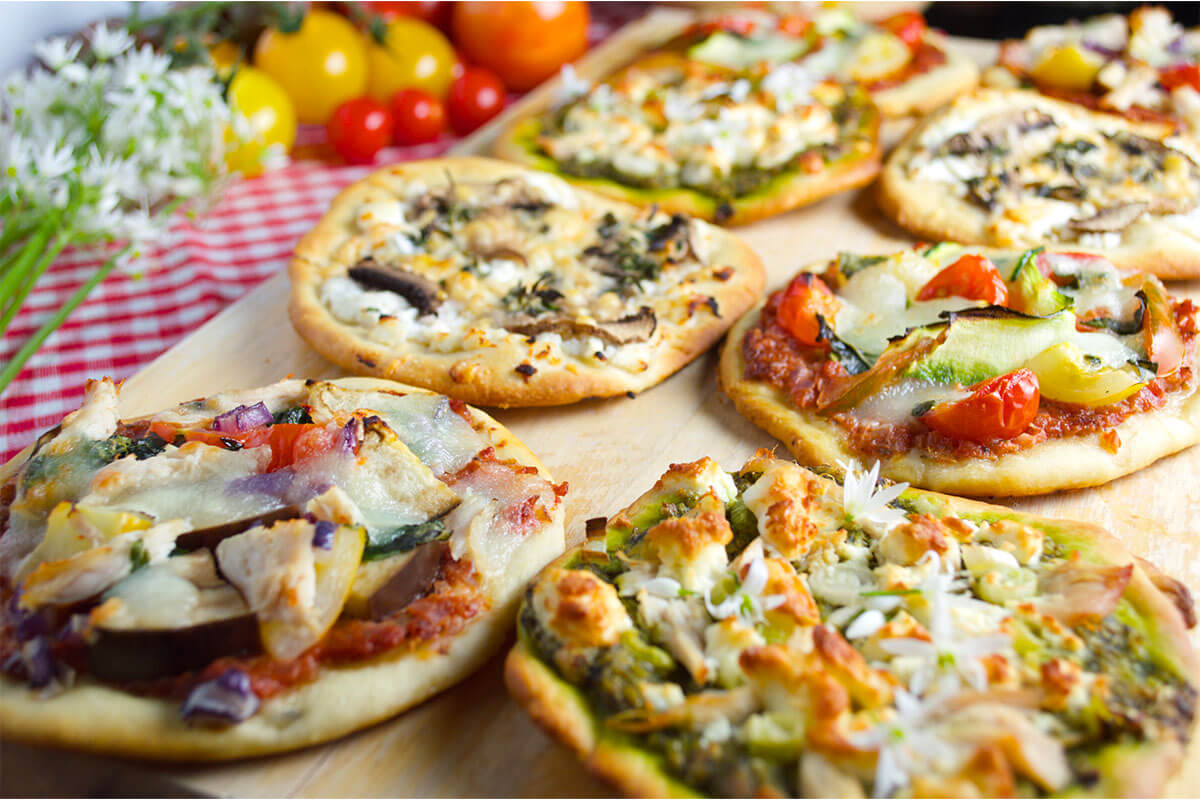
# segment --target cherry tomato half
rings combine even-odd
[[[971,396],[958,401],[940,404],[920,417],[921,421],[933,430],[952,438],[980,442],[1011,439],[1026,430],[1037,414],[1040,402],[1040,393],[1037,377],[1031,370],[1023,368],[986,381],[974,387]]]
[[[1200,92],[1200,64],[1182,64],[1164,68],[1160,72],[1159,79],[1161,84],[1169,91],[1182,86],[1189,86]]]
[[[391,108],[395,124],[395,141],[402,145],[412,145],[433,141],[447,128],[445,107],[439,99],[428,92],[417,89],[406,89],[396,93],[391,102]]]
[[[820,335],[820,326],[816,316],[821,315],[830,326],[839,308],[838,301],[824,281],[811,273],[801,273],[794,278],[785,290],[777,311],[777,319],[782,327],[801,344],[815,346],[826,344]]]
[[[447,111],[452,128],[458,135],[465,135],[476,129],[498,114],[505,104],[505,87],[497,75],[489,70],[481,67],[468,67],[451,85],[447,100]]]
[[[714,33],[723,31],[745,36],[753,33],[758,24],[751,18],[734,14],[729,14],[716,17],[697,24],[695,28],[704,33]]]
[[[922,15],[916,12],[909,11],[899,13],[883,20],[880,25],[894,34],[903,41],[911,48],[916,48],[920,43],[927,29],[927,24]]]
[[[342,158],[351,163],[370,163],[377,153],[392,141],[394,130],[394,121],[388,108],[369,97],[361,97],[343,103],[335,110],[326,127],[328,141]]]
[[[974,300],[979,300],[995,305],[1004,305],[1008,299],[1007,285],[992,262],[984,256],[975,254],[966,254],[939,272],[918,292],[916,299],[920,301],[951,296],[956,296]]]

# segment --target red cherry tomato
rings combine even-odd
[[[505,87],[496,74],[482,67],[466,67],[463,72],[451,85],[447,100],[447,111],[452,128],[458,135],[465,135],[476,129],[499,113],[505,102]]]
[[[277,470],[314,455],[329,452],[341,444],[341,431],[310,423],[282,423],[246,431],[225,433],[211,430],[183,430],[170,423],[156,422],[151,425],[152,432],[171,444],[181,434],[186,442],[199,442],[218,447],[227,447],[229,442],[239,442],[243,448],[270,447],[272,455],[267,471]]]
[[[1164,68],[1160,72],[1159,79],[1161,84],[1169,91],[1182,86],[1189,86],[1200,92],[1200,64],[1182,64]]]
[[[777,319],[782,327],[800,343],[809,346],[818,346],[827,343],[821,338],[818,314],[831,326],[839,306],[838,301],[824,281],[811,273],[801,273],[794,278],[784,291],[777,312]]]
[[[978,442],[1011,439],[1026,430],[1037,414],[1040,401],[1039,385],[1036,375],[1028,369],[1024,368],[986,381],[974,387],[971,395],[965,399],[936,406],[919,418],[930,428],[951,438]]]
[[[915,48],[920,44],[927,29],[927,24],[922,15],[916,12],[909,11],[899,13],[883,20],[880,24],[906,43],[911,48]]]
[[[342,158],[351,163],[370,163],[377,153],[392,141],[394,129],[394,120],[388,108],[369,97],[361,97],[343,103],[335,110],[326,127],[328,141]]]
[[[926,300],[951,296],[956,296],[974,300],[981,300],[994,305],[1004,305],[1008,298],[1007,286],[996,268],[988,258],[974,254],[966,254],[939,272],[918,292],[916,300]]]
[[[417,89],[405,89],[396,93],[391,102],[391,108],[395,124],[395,141],[402,145],[411,145],[434,141],[446,128],[446,115],[445,108],[441,101],[431,93]]]

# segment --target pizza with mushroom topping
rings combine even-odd
[[[0,472],[0,732],[12,739],[130,756],[182,760],[230,759],[294,749],[341,736],[397,714],[459,681],[487,660],[505,640],[523,584],[564,548],[562,497],[567,485],[555,485],[532,453],[486,414],[443,396],[377,379],[351,378],[332,381],[287,380],[264,388],[218,394],[138,419],[119,419],[116,388],[109,379],[88,382],[85,403]]]
[[[1169,9],[1145,5],[1128,15],[1108,14],[1066,24],[1033,27],[1022,39],[1003,42],[997,64],[984,72],[984,83],[998,87],[1032,87],[1045,94],[1095,109],[1139,120],[1172,124],[1194,134],[1200,130],[1200,29],[1187,30],[1173,19]]]
[[[1200,200],[1200,153],[1190,138],[1172,135],[1171,127],[1127,120],[1027,91],[985,89],[962,97],[926,118],[890,156],[881,177],[878,196],[881,208],[907,229],[925,238],[1013,248],[1055,243],[1105,256],[1122,269],[1135,269],[1168,278],[1200,276],[1200,239],[1196,232]]]
[[[877,470],[803,468],[761,451],[733,474],[708,459],[671,466],[655,486],[614,517],[591,521],[587,541],[548,566],[527,590],[518,617],[519,639],[505,666],[509,690],[538,723],[577,752],[587,767],[632,796],[806,797],[1157,796],[1182,763],[1196,715],[1198,661],[1185,629],[1196,621],[1187,588],[1136,558],[1094,525],[1050,519],[876,480]]]
[[[720,383],[740,412],[775,436],[806,464],[844,460],[881,461],[884,476],[932,489],[978,495],[1024,495],[1105,483],[1200,441],[1200,392],[1197,385],[1197,308],[1191,300],[1171,298],[1157,277],[1118,271],[1109,260],[1089,253],[1001,250],[942,243],[884,255],[840,254],[836,260],[807,268],[736,324],[725,343],[719,367]]]
[[[291,266],[291,318],[297,330],[320,353],[351,371],[417,384],[468,402],[500,406],[554,405],[639,391],[660,382],[712,345],[761,292],[765,278],[759,257],[731,234],[697,219],[652,208],[640,209],[577,190],[554,176],[486,158],[455,158],[402,164],[371,174],[339,195],[326,217],[298,244]]]

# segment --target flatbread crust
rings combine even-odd
[[[505,661],[505,681],[511,695],[548,735],[572,749],[588,770],[630,797],[696,797],[700,795],[668,774],[657,757],[634,746],[592,714],[581,692],[558,676],[521,637]],[[1133,574],[1124,596],[1147,623],[1147,634],[1182,675],[1190,675],[1192,686],[1200,685],[1200,659],[1191,644],[1182,612],[1154,585],[1145,569],[1119,541],[1095,524],[1039,517],[972,500],[916,490],[917,494],[936,502],[942,514],[990,513],[998,517],[1030,522],[1049,528],[1047,535],[1076,550],[1087,560],[1110,565],[1135,564]],[[1162,741],[1132,746],[1113,746],[1106,751],[1097,782],[1085,790],[1088,796],[1107,797],[1128,796],[1135,797],[1162,796],[1167,780],[1183,763],[1184,751],[1175,741]],[[542,572],[546,574],[574,558],[583,545],[565,552]]]
[[[927,32],[926,39],[944,52],[947,60],[940,65],[891,88],[870,92],[872,99],[885,117],[896,117],[924,114],[937,108],[976,86],[980,79],[980,68],[970,59],[949,45],[945,37],[933,32]]]
[[[551,522],[529,536],[517,550],[501,584],[492,584],[491,609],[471,620],[459,634],[433,646],[378,657],[351,667],[323,667],[317,680],[268,699],[251,719],[221,730],[190,727],[179,719],[179,702],[131,695],[86,679],[60,694],[49,697],[0,675],[0,729],[4,737],[35,744],[132,757],[182,761],[213,761],[243,758],[290,750],[333,739],[390,718],[454,685],[482,666],[509,638],[522,587],[564,547],[563,507],[560,503]],[[543,477],[550,478],[542,462],[502,425],[478,409],[470,409],[475,419],[483,423],[500,459],[511,458],[536,469]],[[343,378],[330,381],[348,389],[420,392],[425,390],[370,378]],[[20,455],[0,469],[0,480],[13,472],[24,459]]]
[[[990,459],[977,457],[953,462],[937,461],[913,451],[881,460],[881,476],[937,491],[969,495],[1022,496],[1104,484],[1200,442],[1200,390],[1186,397],[1174,397],[1159,409],[1129,417],[1114,429],[1122,442],[1117,453],[1110,453],[1101,445],[1099,433],[1048,440],[1017,452]],[[794,407],[785,393],[764,382],[746,379],[741,343],[746,333],[757,323],[765,300],[734,325],[722,349],[718,369],[718,382],[740,413],[781,441],[801,463],[812,465],[858,461],[860,456],[847,447],[841,427],[815,413]],[[1193,355],[1193,369],[1200,369],[1200,353]]]
[[[492,150],[495,156],[554,174],[577,186],[607,197],[642,206],[656,204],[664,211],[681,213],[730,226],[743,225],[809,204],[828,196],[869,184],[879,173],[882,150],[879,140],[879,115],[875,107],[867,106],[863,126],[871,143],[869,147],[846,156],[816,174],[808,174],[798,170],[785,172],[754,192],[726,202],[692,189],[680,188],[653,190],[628,186],[606,178],[586,178],[572,175],[560,169],[555,161],[540,150],[535,141],[541,129],[541,116],[528,117],[515,123],[498,137]]]
[[[529,358],[528,349],[505,343],[488,349],[441,353],[415,347],[402,353],[363,338],[355,329],[334,317],[319,300],[318,287],[324,278],[343,267],[330,264],[330,257],[350,235],[352,216],[364,197],[382,192],[394,195],[397,188],[416,180],[432,185],[444,183],[447,174],[466,180],[495,179],[529,173],[522,167],[491,159],[466,157],[405,163],[381,170],[344,190],[334,200],[328,213],[299,243],[288,269],[292,283],[289,311],[294,327],[318,352],[348,370],[414,384],[475,404],[498,407],[555,405],[640,391],[661,382],[717,342],[733,320],[753,303],[766,280],[760,258],[738,238],[713,226],[706,226],[712,267],[734,266],[734,274],[725,282],[714,280],[692,286],[717,300],[721,316],[706,315],[683,329],[660,320],[652,354],[644,371],[635,374],[619,367],[572,364],[564,369],[538,363],[535,375],[522,375],[513,368]],[[621,209],[621,204],[586,193],[579,193],[580,203],[601,209]]]
[[[924,131],[939,124],[945,114],[969,108],[974,104],[992,102],[997,95],[1011,97],[1010,104],[1033,105],[1059,113],[1091,116],[1110,125],[1153,138],[1160,138],[1165,130],[1161,126],[1139,123],[1096,112],[1028,91],[985,89],[961,97],[941,112],[930,115],[914,128],[890,154],[881,173],[876,195],[880,210],[917,237],[932,241],[952,241],[1015,248],[1037,246],[1039,241],[1002,242],[993,240],[988,231],[989,216],[979,207],[948,191],[943,184],[909,178],[904,168],[920,149],[919,140]],[[1121,243],[1113,247],[1098,248],[1064,241],[1071,251],[1093,253],[1106,257],[1122,270],[1145,272],[1167,279],[1200,278],[1200,233],[1185,225],[1174,225],[1159,216],[1145,215],[1123,230]]]

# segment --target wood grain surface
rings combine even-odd
[[[253,796],[602,796],[612,791],[586,774],[568,752],[544,736],[506,695],[501,678],[502,654],[466,682],[400,717],[334,743],[283,756],[217,766],[151,765],[43,750],[7,742],[0,744],[0,792],[7,794],[197,794]],[[670,463],[711,455],[727,468],[737,467],[759,447],[783,447],[739,416],[715,385],[715,351],[711,351],[662,384],[634,398],[586,402],[558,408],[492,412],[542,458],[557,480],[568,480],[567,525],[569,543],[582,539],[585,518],[614,513],[651,485]],[[261,385],[291,375],[318,378],[343,374],[310,350],[291,328],[286,314],[287,280],[283,274],[265,282],[126,382],[121,395],[124,414],[137,415],[220,390]],[[1200,449],[1194,448],[1104,487],[1011,502],[1018,509],[1098,522],[1111,530],[1135,553],[1147,557],[1200,593]],[[886,251],[912,243],[909,236],[880,217],[869,188],[737,230],[767,264],[769,291],[782,284],[803,264],[834,256],[839,250]],[[670,11],[650,15],[590,54],[580,68],[582,75],[598,76],[646,45],[679,29],[686,17]],[[530,95],[466,144],[459,152],[482,152],[505,121],[547,101],[552,85]],[[1171,785],[1173,796],[1200,796],[1200,748],[1193,744],[1185,771]],[[1170,285],[1171,291],[1200,299],[1200,282]],[[960,43],[983,62],[995,51],[983,43]]]

